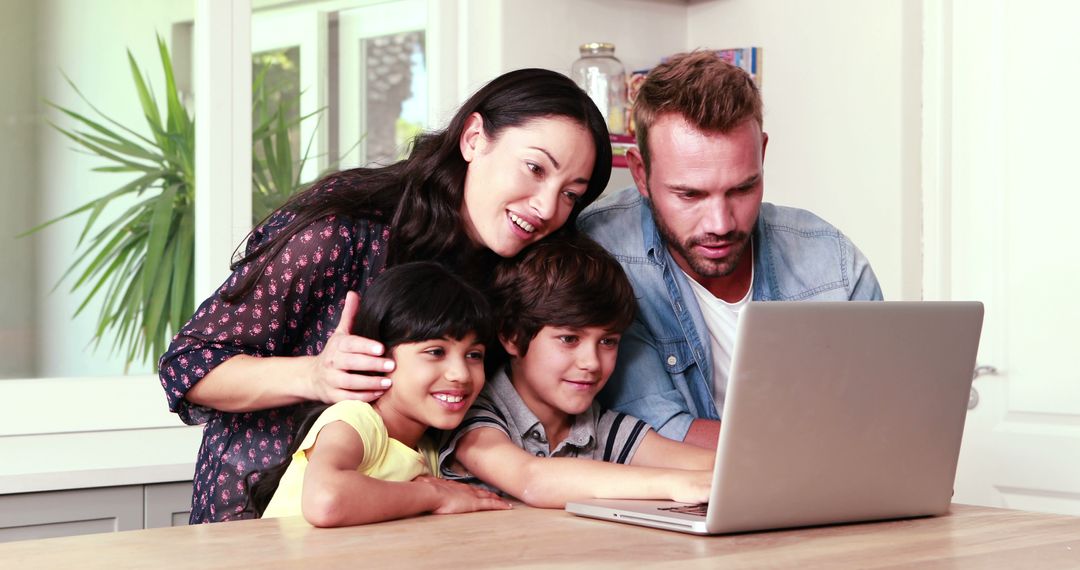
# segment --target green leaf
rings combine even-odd
[[[104,118],[108,122],[115,125],[121,129],[150,145],[155,145],[155,142],[114,120],[106,115],[90,102],[67,75],[62,73],[68,85],[73,89],[83,102],[87,104],[93,111]]]
[[[145,172],[145,169],[126,166],[120,165],[122,166],[103,166],[95,167],[91,169],[92,172],[113,173]]]
[[[193,282],[192,278],[194,253],[194,223],[193,216],[189,214],[183,216],[179,222],[180,228],[176,238],[173,279],[170,294],[170,300],[169,321],[172,332],[177,332],[195,309],[188,300],[189,283]]]
[[[157,179],[160,178],[160,171],[156,171],[147,174],[98,199],[94,200],[90,203],[94,205],[90,216],[84,226],[83,230],[78,238],[77,245],[81,245],[85,237],[90,230],[105,207],[115,199],[126,194],[134,192],[140,192],[145,189]],[[144,201],[136,205],[139,206],[146,204],[148,201]]]
[[[152,292],[152,282],[162,261],[166,259],[165,252],[171,234],[173,205],[177,187],[173,185],[165,189],[156,201],[151,218],[144,269],[142,293],[144,297],[149,297]]]
[[[165,89],[168,113],[168,123],[172,128],[168,129],[185,137],[191,133],[191,124],[186,110],[181,104],[175,80],[171,61],[167,46],[163,39],[159,34],[157,41],[166,83]]]
[[[100,253],[83,269],[83,273],[72,287],[71,290],[73,292],[89,279],[97,274],[103,263],[116,256],[124,250],[120,243],[130,243],[135,238],[130,234],[118,232],[104,245],[98,248]],[[70,271],[80,265],[74,264],[67,270]],[[61,279],[65,278],[67,273]]]
[[[134,158],[146,160],[156,163],[160,163],[163,159],[162,155],[147,150],[126,141],[118,142],[112,140],[87,133],[78,133],[83,139],[88,140],[100,146],[108,149],[119,155],[127,155]]]
[[[74,314],[79,315],[89,304],[94,299],[101,288],[108,284],[116,283],[116,277],[122,278],[122,275],[116,273],[119,267],[127,261],[131,255],[135,253],[136,247],[129,245],[129,246],[116,249],[109,253],[112,258],[111,262],[107,267],[104,274],[99,278],[94,286],[76,310]]]
[[[317,120],[315,128],[309,138],[308,143],[296,169],[296,174],[291,185],[292,188],[301,188],[302,186],[301,179],[303,168],[311,156],[311,152],[321,121],[321,115]]]
[[[137,148],[144,148],[137,143],[133,142],[112,130],[85,116],[45,100],[46,104],[73,118],[94,130],[110,138],[114,139],[117,143],[130,145]],[[154,144],[149,140],[136,134],[137,137],[147,143]]]
[[[74,132],[53,125],[55,129],[83,147],[89,150],[94,154],[114,161],[120,164],[143,170],[147,170],[157,167],[154,165],[147,165],[140,163],[134,162],[119,156]]]
[[[158,342],[158,339],[164,337],[164,326],[168,321],[164,312],[170,293],[170,286],[172,282],[175,265],[171,262],[175,255],[176,240],[169,240],[161,253],[161,259],[167,262],[156,264],[157,273],[147,272],[144,276],[144,283],[152,283],[151,293],[143,298],[144,308],[144,321],[145,331],[144,344],[148,341]]]
[[[291,144],[289,140],[289,130],[285,120],[284,113],[279,112],[279,119],[277,129],[278,133],[277,142],[277,163],[278,167],[275,173],[276,183],[276,187],[280,189],[292,188],[292,151]]]
[[[164,132],[161,124],[161,117],[156,103],[148,90],[147,85],[137,64],[130,50],[127,51],[131,73],[138,97],[147,122],[155,136],[158,145],[164,152],[167,148],[162,139],[158,137],[158,133]]]

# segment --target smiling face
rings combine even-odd
[[[524,402],[543,424],[552,442],[556,441],[552,426],[566,424],[568,419],[587,410],[612,373],[616,360],[620,335],[603,327],[591,326],[580,328],[544,326],[529,343],[527,352],[522,356],[515,344],[504,340],[502,344],[511,357],[511,378],[514,386]]]
[[[755,120],[748,119],[726,133],[708,133],[700,131],[678,114],[667,114],[657,119],[649,131],[650,167],[647,175],[639,152],[633,150],[628,157],[632,173],[640,192],[650,199],[656,224],[674,260],[687,274],[711,290],[724,289],[722,281],[730,276],[748,278],[751,259],[747,254],[753,227],[756,222],[763,195],[763,161],[767,138]]]
[[[484,346],[471,334],[461,339],[440,338],[411,343],[398,344],[391,352],[397,366],[390,375],[393,385],[382,397],[373,404],[386,424],[391,436],[410,445],[429,427],[440,429],[452,429],[458,425],[484,385],[485,379],[483,366]]]
[[[462,216],[467,234],[474,244],[485,247],[503,257],[513,257],[525,247],[556,231],[566,222],[576,203],[586,192],[596,155],[591,133],[579,123],[563,117],[538,118],[516,127],[507,127],[492,139],[485,133],[482,118],[474,113],[468,120],[460,141],[462,156],[468,164],[465,180]]]

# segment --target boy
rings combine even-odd
[[[622,332],[631,324],[635,309],[634,291],[619,265],[605,250],[584,236],[551,239],[536,245],[520,257],[500,263],[488,295],[494,309],[499,342],[506,353],[505,364],[494,373],[460,426],[449,438],[440,454],[443,477],[486,484],[536,507],[562,508],[567,501],[588,498],[646,498],[696,502],[707,501],[715,453],[661,437],[638,418],[602,409],[594,400],[612,373]]]

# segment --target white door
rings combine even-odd
[[[430,126],[430,115],[428,71],[428,52],[425,48],[429,26],[427,0],[394,0],[338,12],[338,87],[340,106],[339,133],[342,168],[360,166],[372,163],[389,164],[400,158],[406,144],[418,130]]]
[[[300,86],[299,116],[304,117],[315,114],[326,108],[329,102],[327,77],[328,53],[328,13],[317,6],[300,5],[293,8],[253,13],[251,23],[252,54],[296,47],[299,52],[299,78]],[[326,118],[317,119],[313,117],[299,123],[299,153],[308,157],[301,174],[301,181],[312,181],[330,166],[328,152],[328,130],[325,126]]]
[[[1080,515],[1080,364],[1077,359],[1080,336],[1080,97],[1080,3],[1061,0],[947,0],[925,3],[924,152],[926,299],[980,299],[987,307],[978,363],[997,370],[975,379],[956,483],[955,502]]]

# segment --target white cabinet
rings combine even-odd
[[[16,494],[0,496],[0,542],[35,539],[181,525],[187,524],[191,493],[191,481],[145,485],[135,485]]]
[[[155,528],[175,526],[183,526],[188,524],[192,494],[192,482],[164,483],[143,486],[144,513],[143,528]]]
[[[107,488],[18,494],[0,497],[0,541],[7,541],[55,537],[138,529],[143,527],[143,490],[141,486],[128,486]]]
[[[201,426],[179,426],[177,418],[163,406],[160,385],[146,377],[126,377],[117,379],[103,378],[8,380],[0,381],[0,458],[0,529],[0,542],[110,532],[186,524],[191,500],[194,463],[201,440]],[[50,402],[49,414],[27,412],[45,402]],[[86,414],[85,408],[121,410],[111,414]]]

